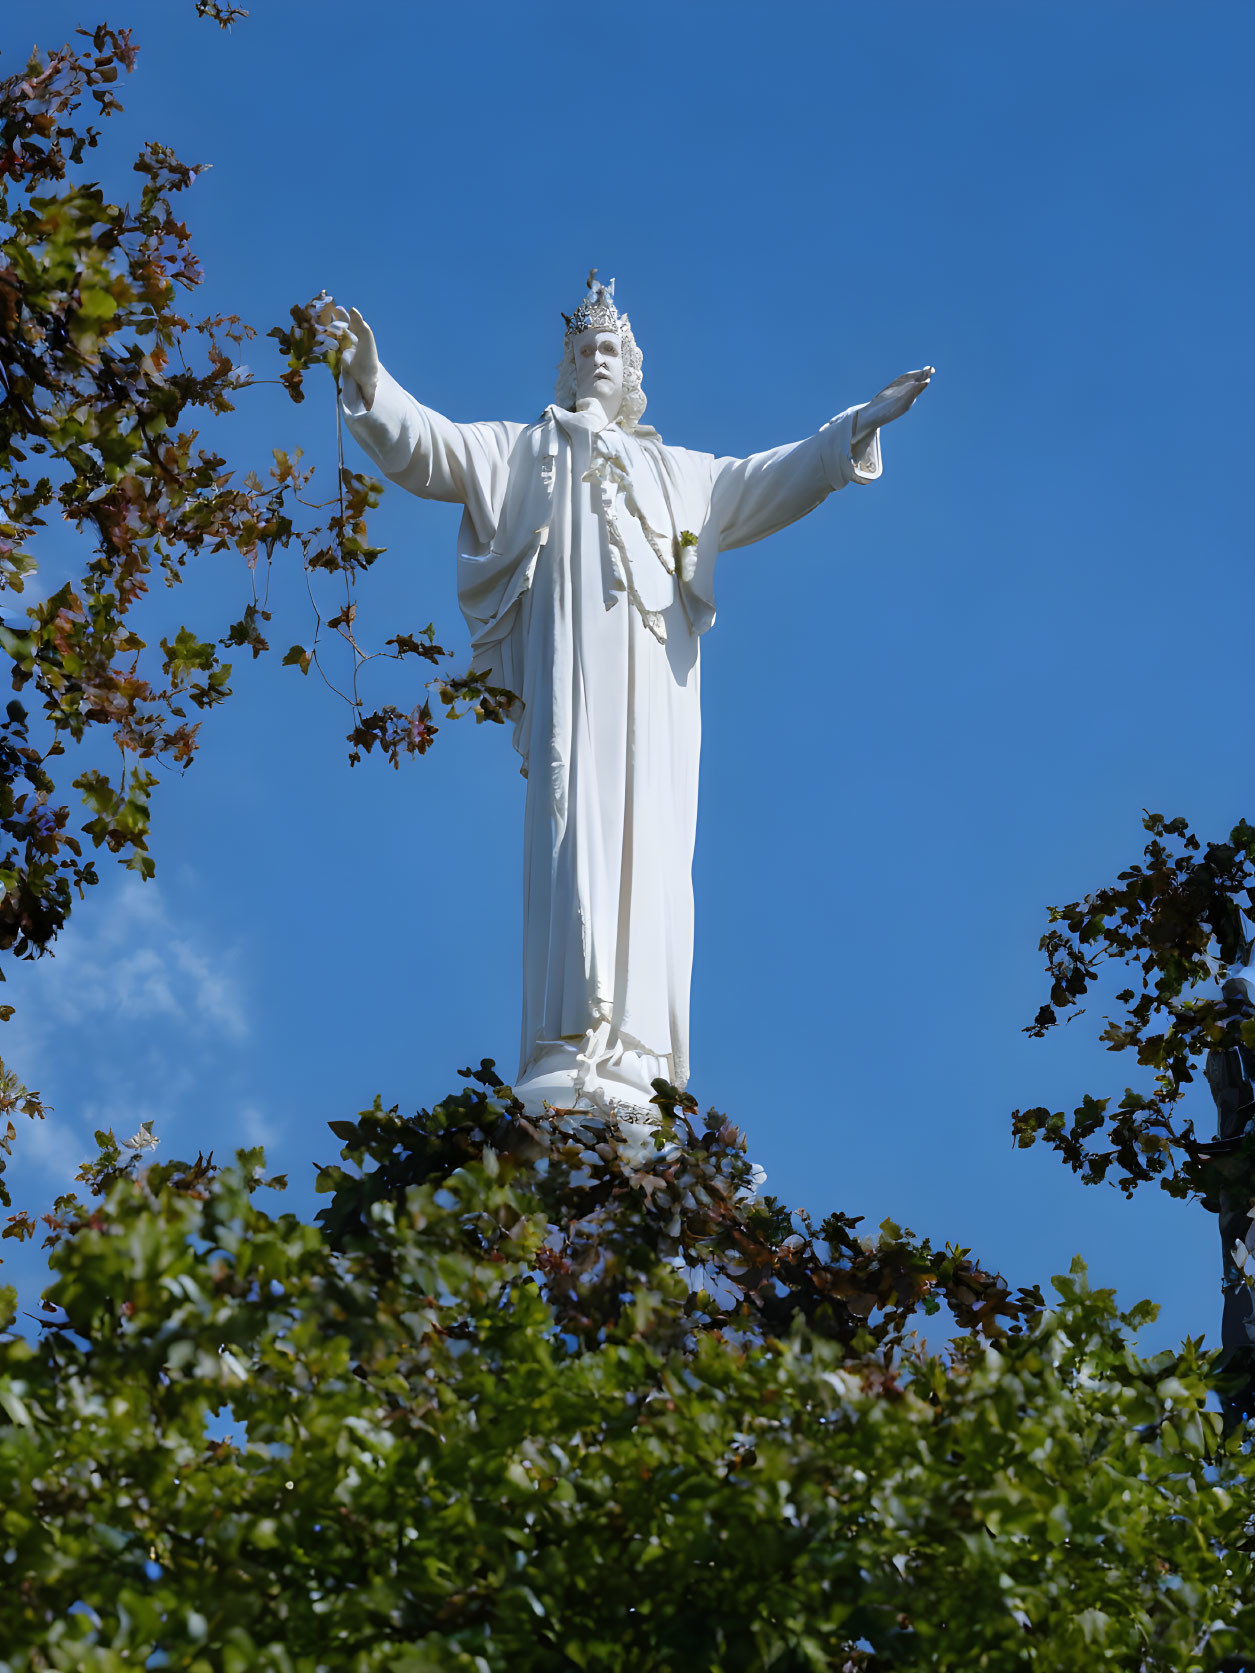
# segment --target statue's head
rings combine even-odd
[[[645,411],[646,399],[642,387],[642,354],[635,341],[628,316],[617,311],[613,299],[614,280],[607,285],[597,282],[595,268],[586,282],[591,295],[566,319],[566,333],[555,392],[555,403],[572,411],[581,399],[597,399],[623,430],[635,429]]]

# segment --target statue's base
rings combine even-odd
[[[571,1122],[576,1123],[582,1114],[616,1119],[628,1154],[636,1165],[647,1165],[657,1152],[655,1137],[659,1118],[657,1108],[650,1101],[654,1093],[607,1073],[581,1073],[583,1066],[574,1064],[574,1049],[560,1053],[549,1052],[541,1063],[530,1066],[511,1089],[529,1115],[570,1113]],[[752,1164],[752,1179],[744,1195],[747,1201],[756,1197],[766,1183],[766,1172],[759,1164]],[[666,1146],[666,1154],[673,1153],[675,1146]]]
[[[652,1104],[654,1079],[671,1077],[669,1060],[619,1045],[607,1050],[604,1037],[607,1031],[604,1024],[581,1039],[541,1043],[513,1086],[515,1093],[527,1106],[539,1109],[545,1101],[557,1107],[588,1107],[605,1111],[636,1110],[642,1119],[656,1119],[656,1107]]]
[[[584,1113],[615,1118],[623,1135],[633,1145],[649,1146],[649,1138],[658,1124],[658,1112],[638,1086],[617,1086],[601,1079],[592,1086],[579,1086],[573,1072],[542,1068],[529,1071],[514,1084],[514,1095],[530,1116],[569,1111],[577,1119]]]
[[[630,1144],[651,1148],[651,1137],[659,1119],[656,1107],[652,1104],[653,1090],[603,1067],[600,1072],[577,1060],[575,1046],[550,1049],[540,1061],[529,1066],[512,1088],[528,1114],[541,1115],[548,1109],[556,1112],[571,1111],[576,1118],[582,1112],[616,1119]]]

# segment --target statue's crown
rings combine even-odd
[[[597,281],[597,269],[590,269],[586,284],[591,296],[579,304],[571,315],[563,314],[567,336],[579,334],[591,329],[618,333],[620,329],[620,317],[614,303],[614,279],[607,284]]]

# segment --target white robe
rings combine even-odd
[[[522,1040],[517,1090],[539,1090],[557,1104],[584,1098],[644,1107],[657,1074],[683,1087],[689,1072],[689,994],[693,946],[692,860],[695,836],[700,738],[699,641],[714,619],[714,567],[718,552],[759,540],[802,516],[849,481],[873,481],[881,472],[878,431],[851,453],[852,408],[805,441],[735,460],[667,446],[646,426],[627,432],[551,405],[534,425],[500,422],[457,424],[420,405],[384,371],[370,411],[347,381],[344,411],[350,430],[387,478],[420,497],[461,503],[458,596],[472,636],[473,666],[523,698],[513,734],[526,773]]]

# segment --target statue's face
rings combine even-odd
[[[617,415],[622,401],[623,389],[623,361],[618,333],[600,330],[588,330],[575,337],[573,344],[576,373],[577,400],[594,399],[604,408],[611,421]]]

